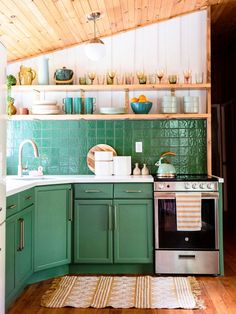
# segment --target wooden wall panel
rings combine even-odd
[[[68,68],[73,69],[75,77],[75,83],[78,84],[78,78],[90,71],[95,71],[99,76],[104,75],[110,69],[116,70],[121,82],[122,75],[128,72],[132,72],[134,76],[134,81],[137,83],[136,72],[143,69],[148,75],[155,74],[158,68],[164,68],[168,74],[175,72],[179,75],[180,82],[183,82],[183,69],[191,68],[193,76],[193,83],[195,73],[205,70],[206,60],[206,11],[200,11],[195,13],[154,24],[131,31],[104,38],[104,42],[106,47],[106,56],[98,62],[89,61],[85,55],[84,50],[84,46],[80,45],[59,51],[46,55],[49,60],[50,80],[50,84],[54,84],[53,77],[55,70],[64,66]],[[99,107],[114,106],[120,106],[124,105],[124,92],[115,92],[111,93],[107,92],[90,92],[85,95],[97,98],[97,113]],[[21,64],[37,69],[39,57],[17,62],[8,65],[8,72],[17,76]],[[170,91],[151,91],[145,93],[153,103],[152,113],[156,112],[160,112],[160,97],[164,95],[170,94]],[[33,101],[33,95],[25,93],[23,94],[17,93],[14,95],[18,107],[31,106]],[[206,93],[203,91],[178,91],[177,96],[192,95],[199,95],[201,98],[201,113],[206,112]],[[66,96],[78,96],[80,93],[57,93],[49,92],[41,96],[50,99],[57,99],[59,103],[62,103],[62,98]],[[130,98],[140,94],[143,92],[130,92]],[[38,84],[36,79],[33,84]]]

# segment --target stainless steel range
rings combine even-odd
[[[173,179],[167,179],[154,177],[155,241],[155,273],[160,274],[219,274],[219,261],[218,212],[218,201],[219,197],[218,186],[218,182],[216,178],[203,175],[180,175]]]

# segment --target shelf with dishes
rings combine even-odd
[[[181,113],[173,114],[165,114],[115,114],[111,115],[105,114],[73,114],[69,115],[69,114],[46,115],[36,115],[32,114],[28,115],[15,115],[8,118],[11,120],[144,120],[167,119],[208,119],[210,116],[210,114],[202,114],[204,113],[192,114]]]
[[[209,83],[191,84],[193,83],[183,84],[168,84],[162,83],[164,84],[145,84],[123,85],[16,85],[12,87],[12,92],[23,92],[27,91],[44,92],[50,91],[59,92],[76,92],[80,91],[84,92],[89,91],[141,91],[164,90],[206,90],[211,88],[211,84]]]

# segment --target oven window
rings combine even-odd
[[[215,199],[202,199],[201,205],[202,209],[201,213],[202,223],[202,227],[200,231],[177,231],[176,214],[176,203],[175,199],[158,199],[158,222],[159,228],[158,232],[159,240],[159,248],[188,249],[192,248],[199,249],[215,249]]]

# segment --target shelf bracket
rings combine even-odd
[[[123,91],[125,91],[125,113],[128,113],[129,111],[129,89],[127,88]]]
[[[85,90],[84,89],[80,89],[80,93],[82,98],[85,98]]]

